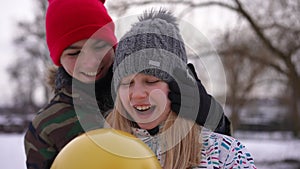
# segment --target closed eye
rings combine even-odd
[[[100,50],[106,47],[107,46],[109,45],[106,43],[103,44],[99,44],[95,46],[94,45],[94,50]]]
[[[72,56],[78,56],[79,55],[81,51],[79,49],[79,51],[67,53],[67,55]]]
[[[96,50],[101,50],[106,47],[110,45],[106,42],[104,41],[96,41],[93,45],[93,49]]]
[[[161,80],[150,80],[146,82],[150,84],[154,84],[160,82],[161,82]]]

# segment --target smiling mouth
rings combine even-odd
[[[82,74],[86,75],[84,76],[94,77],[101,73],[102,69],[103,71],[103,66],[102,68],[95,72],[82,72]]]
[[[84,75],[92,77],[96,76],[98,73],[99,72],[82,72]]]
[[[139,111],[145,111],[150,109],[152,107],[150,106],[134,106],[135,109]]]
[[[134,109],[139,113],[146,113],[150,111],[151,113],[155,108],[157,106],[134,106]]]

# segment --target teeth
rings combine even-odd
[[[147,110],[151,108],[151,106],[135,106],[136,109],[140,111],[142,111]]]
[[[82,72],[85,74],[89,76],[96,76],[97,74],[97,72]]]

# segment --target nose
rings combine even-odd
[[[98,57],[95,53],[94,53],[88,50],[84,50],[86,51],[81,51],[79,58],[80,59],[80,63],[81,63],[87,67],[94,68],[99,66],[101,60],[99,55]]]
[[[143,84],[136,83],[132,84],[132,85],[129,90],[130,90],[130,98],[133,99],[143,99],[147,97],[148,95],[147,89],[146,88]]]

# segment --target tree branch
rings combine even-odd
[[[266,60],[260,57],[257,57],[252,55],[252,57],[248,52],[247,55],[243,55],[253,61],[261,64],[266,65],[271,67],[278,72],[284,74],[284,75],[288,75],[288,72],[287,72],[278,65],[276,65],[276,64]],[[236,49],[232,49],[229,51],[218,51],[218,53],[222,56],[220,57],[225,56],[225,57],[228,56],[235,54],[239,54],[237,55],[243,54],[244,51],[243,51]]]
[[[203,7],[214,6],[218,6],[227,8],[234,11],[238,11],[236,10],[238,9],[228,4],[220,2],[214,1],[209,1],[211,2],[199,3],[198,4],[190,2],[189,4],[187,3],[184,5],[187,5],[188,4],[189,7],[184,10],[180,13],[178,17],[182,17],[188,13],[192,11],[192,9],[197,8]]]
[[[263,32],[255,22],[253,18],[246,12],[242,5],[239,1],[240,0],[235,0],[235,1],[237,5],[238,10],[237,10],[241,15],[245,17],[245,18],[249,23],[250,25],[256,33],[257,35],[262,41],[270,50],[271,51],[273,51],[276,55],[282,59],[282,60],[287,61],[288,56],[285,55],[285,53],[274,47],[270,40],[265,36]]]
[[[130,8],[131,8],[134,6],[142,6],[152,4],[161,4],[176,5],[178,4],[188,6],[188,7],[181,12],[178,17],[182,17],[188,13],[192,11],[191,9],[203,7],[212,6],[218,6],[233,10],[233,11],[237,11],[237,8],[234,7],[228,4],[222,2],[214,1],[198,3],[196,3],[192,1],[172,0],[173,1],[157,1],[149,0],[146,0],[142,1],[127,1],[120,4],[114,3],[109,4],[108,6],[111,10],[118,11],[122,10],[124,12]]]

